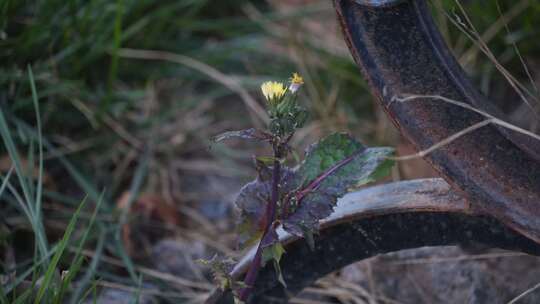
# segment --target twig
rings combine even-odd
[[[407,155],[399,157],[392,157],[391,159],[398,161],[402,161],[420,158],[423,157],[432,152],[447,145],[465,135],[471,132],[487,125],[488,124],[493,123],[493,119],[486,119],[470,126],[442,140],[433,145],[428,148],[411,155]]]
[[[531,0],[522,0],[514,5],[511,10],[510,10],[504,14],[500,13],[500,17],[492,24],[488,28],[480,37],[484,42],[486,44],[494,38],[506,25],[509,22],[521,14],[525,10],[529,7]],[[465,52],[460,56],[459,61],[465,65],[474,60],[478,53],[479,49],[477,45],[473,45]]]
[[[163,281],[171,283],[183,290],[187,288],[192,289],[196,289],[206,291],[212,290],[213,286],[209,284],[202,282],[198,282],[179,277],[172,274],[161,272],[150,268],[139,266],[135,266],[135,269],[141,273],[151,277],[159,279]],[[124,263],[120,260],[112,257],[102,256],[100,260],[108,264],[120,267],[125,267]],[[90,257],[94,256],[95,252],[90,250],[82,250],[82,255]],[[75,251],[75,248],[70,248],[71,251]]]
[[[395,262],[390,262],[387,264],[396,265],[403,265],[424,264],[447,263],[455,263],[465,261],[477,260],[488,259],[494,259],[501,258],[526,256],[527,254],[522,253],[506,252],[502,252],[500,253],[492,253],[473,255],[465,255],[453,257],[433,258],[427,258],[407,259]]]
[[[540,288],[540,283],[537,284],[531,288],[525,291],[513,299],[509,302],[507,303],[510,304],[514,304],[518,301],[534,291],[539,288]]]
[[[235,78],[225,74],[210,66],[187,56],[182,55],[169,52],[153,50],[143,50],[123,48],[118,50],[118,56],[126,58],[167,61],[177,63],[198,71],[208,76],[214,80],[222,84],[226,87],[240,96],[248,108],[255,114],[258,119],[252,119],[253,123],[260,128],[262,122],[267,123],[269,119],[264,108],[259,105],[256,101],[238,82]]]
[[[533,112],[536,117],[540,116],[536,108],[531,105],[525,95],[529,95],[537,104],[539,102],[538,98],[533,94],[513,76],[502,66],[486,44],[479,35],[461,4],[457,1],[456,3],[462,12],[472,30],[468,30],[468,26],[459,20],[454,20],[446,11],[445,13],[453,24],[461,30],[488,58],[493,63],[497,69],[505,78],[514,90],[520,97],[523,101]]]
[[[515,41],[511,41],[514,51],[518,57],[525,73],[526,73],[532,87],[533,87],[537,94],[540,92],[536,83],[532,76],[532,75]],[[508,35],[512,35],[507,21],[503,20],[502,22],[503,22],[505,29]],[[502,17],[502,11],[498,0],[495,1],[499,14],[501,15],[501,19],[503,19]],[[523,0],[526,4],[524,8],[528,6],[530,0]]]
[[[103,122],[114,132],[122,139],[132,146],[139,150],[143,149],[144,145],[142,141],[127,131],[123,126],[108,115],[103,115],[102,118]],[[78,108],[86,117],[93,117],[94,110],[89,107],[83,102],[77,99],[72,100],[72,104]],[[90,122],[94,128],[97,124],[97,122],[92,118]]]
[[[430,153],[473,131],[491,123],[528,136],[540,141],[540,137],[539,135],[502,120],[488,113],[478,109],[466,103],[458,101],[439,95],[426,95],[402,94],[403,97],[393,96],[389,105],[389,106],[394,102],[405,102],[415,100],[422,98],[439,100],[451,104],[470,110],[479,114],[487,118],[487,119],[473,125],[450,136],[435,144],[430,147],[415,154],[391,158],[395,160],[409,160],[423,157]]]
[[[145,295],[158,296],[169,298],[185,299],[186,295],[179,293],[169,292],[165,292],[162,290],[157,289],[139,288],[125,285],[118,283],[100,280],[96,282],[96,286],[97,285],[108,288],[126,291],[135,294]]]

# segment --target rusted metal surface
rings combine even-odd
[[[303,238],[298,238],[281,231],[280,237],[287,253],[282,257],[281,266],[288,287],[286,292],[277,280],[273,267],[269,266],[262,269],[254,289],[254,296],[248,303],[286,303],[288,298],[296,294],[319,278],[329,273],[356,261],[383,253],[424,246],[484,244],[490,247],[495,247],[540,255],[540,245],[516,232],[493,218],[472,211],[469,204],[442,179],[424,179],[400,182],[371,187],[348,195],[339,201],[335,211],[332,216],[322,221],[321,228],[315,238],[315,250],[311,251]],[[208,300],[208,304],[221,303],[233,303],[231,294],[216,290]],[[238,263],[232,275],[237,278],[242,278],[253,256],[251,252]]]
[[[499,113],[475,89],[449,51],[435,26],[424,1],[414,0],[396,2],[392,5],[376,6],[356,0],[334,0],[344,34],[352,54],[370,85],[374,94],[405,137],[414,144],[417,150],[422,150],[484,119],[481,115],[457,106],[428,98],[404,102],[396,102],[395,98],[405,94],[438,95],[469,104],[500,117]],[[501,131],[497,126],[487,125],[429,154],[426,158],[448,182],[460,189],[465,196],[475,202],[472,207],[484,211],[535,241],[540,242],[540,167],[538,143],[509,131]]]
[[[470,204],[451,190],[449,185],[444,180],[437,178],[428,178],[401,182],[366,188],[360,191],[350,193],[338,200],[336,207],[330,216],[320,222],[320,230],[359,219],[389,214],[412,212],[450,212],[468,214],[472,214]],[[254,248],[235,267],[233,274],[243,273],[249,265],[248,261],[254,253]],[[299,239],[282,229],[277,230],[281,242],[286,243]]]
[[[367,188],[342,199],[333,215],[321,223],[319,234],[315,236],[316,248],[311,252],[305,240],[289,235],[282,231],[280,236],[287,252],[282,258],[281,265],[288,289],[281,287],[271,266],[264,267],[257,280],[250,303],[286,303],[288,298],[323,276],[351,263],[377,254],[424,246],[484,244],[488,246],[540,255],[540,144],[514,132],[489,125],[468,134],[425,157],[456,190],[440,179],[408,181]],[[432,20],[424,0],[333,0],[352,54],[370,85],[373,92],[404,136],[415,145],[417,150],[422,150],[484,119],[480,114],[457,106],[428,98],[405,102],[396,102],[395,98],[408,94],[423,95],[438,95],[466,103],[500,118],[502,114],[476,91],[445,45]],[[215,291],[206,303],[234,303],[231,294]],[[248,254],[233,271],[233,277],[242,278],[253,254]]]

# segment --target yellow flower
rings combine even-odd
[[[275,104],[279,102],[284,95],[285,95],[286,91],[284,84],[279,82],[269,81],[262,84],[261,87],[262,92],[268,102]]]
[[[290,84],[289,89],[292,93],[296,93],[296,92],[300,87],[300,86],[304,84],[304,81],[302,77],[297,73],[293,73],[292,77],[290,79]]]
[[[300,85],[304,84],[304,81],[302,77],[297,73],[293,73],[292,77],[290,79],[291,84],[296,84]]]

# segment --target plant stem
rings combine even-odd
[[[277,204],[279,197],[280,167],[280,162],[281,152],[280,154],[281,147],[278,145],[274,145],[274,156],[275,160],[273,165],[271,198],[267,205],[265,214],[266,218],[266,225],[261,239],[258,245],[257,250],[244,280],[245,285],[247,286],[240,291],[239,297],[241,301],[246,301],[252,290],[260,269],[263,249],[262,245],[264,240],[268,233],[271,233],[273,228],[273,223],[275,219]]]

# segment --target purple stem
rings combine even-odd
[[[263,241],[267,235],[273,228],[272,224],[275,218],[277,203],[279,196],[280,166],[279,157],[280,159],[280,152],[279,154],[280,147],[275,147],[274,150],[275,159],[273,167],[271,197],[271,201],[267,204],[265,213],[266,217],[266,225],[261,240],[258,245],[257,250],[244,280],[246,287],[240,290],[239,297],[241,301],[246,301],[252,290],[260,269],[261,267],[262,252],[263,250],[262,245]]]

